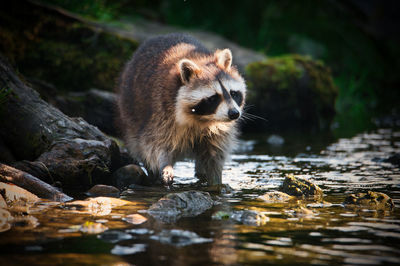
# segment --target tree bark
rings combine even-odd
[[[18,162],[12,165],[50,183],[58,180],[66,188],[85,190],[98,183],[107,184],[112,183],[112,173],[126,163],[116,142],[105,135],[96,127],[89,124],[81,118],[70,118],[54,107],[42,100],[36,91],[27,85],[23,81],[10,66],[4,57],[0,56],[0,88],[5,88],[11,92],[0,109],[0,138]],[[42,166],[40,172],[38,166]]]
[[[25,189],[41,198],[57,201],[64,202],[72,200],[72,198],[65,194],[59,191],[55,188],[50,185],[31,175],[30,174],[4,164],[0,163],[0,182],[6,182],[14,184],[20,187]]]

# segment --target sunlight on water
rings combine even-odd
[[[400,264],[400,170],[398,162],[393,163],[387,158],[396,153],[400,153],[400,132],[387,129],[381,129],[373,132],[359,134],[349,139],[339,139],[333,143],[327,143],[320,151],[309,143],[289,156],[275,147],[271,148],[266,141],[267,137],[243,141],[225,166],[223,181],[234,190],[221,195],[213,195],[216,205],[210,210],[194,218],[182,218],[175,223],[167,224],[155,220],[143,211],[169,191],[159,188],[151,188],[142,191],[126,190],[124,199],[132,202],[124,207],[90,205],[88,210],[58,208],[46,213],[38,209],[32,209],[29,215],[31,220],[26,217],[23,227],[17,226],[0,235],[0,240],[9,246],[2,246],[9,259],[19,261],[19,254],[24,253],[24,262],[35,261],[40,254],[43,260],[50,262],[56,259],[69,263],[78,263],[86,261],[96,264],[103,262],[107,264],[126,262],[139,265],[156,264],[182,265],[193,264],[295,264],[351,264],[355,265]],[[298,177],[312,181],[323,189],[324,195],[323,201],[299,200],[280,202],[266,202],[260,198],[265,192],[278,190],[287,174],[293,174]],[[369,207],[351,208],[342,203],[350,193],[365,192],[369,190],[386,193],[391,197],[396,206],[394,210],[377,210]],[[192,185],[196,182],[193,162],[183,161],[175,165],[175,190],[198,189]],[[128,215],[140,213],[140,224],[126,222]],[[244,220],[247,214],[252,220]]]

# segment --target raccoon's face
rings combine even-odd
[[[234,76],[229,74],[234,72],[230,69],[232,60],[231,54],[229,50],[216,51],[216,64],[205,66],[201,68],[193,61],[186,59],[182,59],[179,63],[180,72],[183,85],[180,89],[178,93],[176,108],[177,112],[177,123],[187,123],[191,124],[196,123],[219,122],[230,123],[240,118],[242,114],[245,99],[246,87],[242,78],[235,71]]]

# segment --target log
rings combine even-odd
[[[22,171],[4,164],[0,163],[0,182],[6,182],[14,184],[20,187],[25,189],[41,198],[47,199],[55,201],[64,202],[74,199],[59,191],[55,188],[48,184],[33,176],[28,173]]]
[[[18,162],[13,164],[13,166],[49,183],[60,181],[64,189],[80,190],[84,191],[96,184],[111,184],[113,172],[128,162],[115,141],[104,134],[96,127],[89,124],[81,118],[71,118],[41,99],[38,93],[27,84],[10,65],[5,58],[0,55],[0,88],[6,88],[11,91],[0,111],[0,138]]]

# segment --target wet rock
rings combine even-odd
[[[206,183],[204,183],[200,181],[198,184],[201,187],[203,187],[203,191],[204,190],[211,193],[228,194],[233,192],[235,190],[228,184],[223,184],[211,185],[211,186]]]
[[[113,230],[109,230],[107,231],[106,231],[100,235],[97,236],[97,238],[109,243],[116,243],[124,240],[128,240],[133,239],[133,236],[127,233],[121,232],[123,231]]]
[[[314,216],[314,212],[311,210],[304,207],[299,207],[294,210],[294,215],[299,218],[312,218]]]
[[[113,173],[113,182],[118,188],[123,189],[130,186],[131,184],[135,184],[139,185],[143,184],[145,179],[147,176],[146,175],[140,166],[135,164],[130,164],[120,168]]]
[[[319,202],[311,203],[307,204],[307,207],[312,208],[328,208],[333,206],[335,205],[331,203],[326,201],[321,201],[323,202]]]
[[[141,235],[152,234],[155,232],[152,230],[150,230],[146,228],[133,228],[135,229],[130,229],[125,232],[127,232],[132,234]]]
[[[43,180],[55,182],[60,181],[63,185],[73,189],[80,188],[86,189],[97,183],[107,184],[111,182],[111,176],[114,171],[121,167],[121,152],[115,141],[107,137],[98,129],[80,118],[70,118],[52,106],[43,101],[34,90],[26,85],[9,65],[4,58],[0,58],[0,87],[6,86],[12,90],[12,95],[5,104],[5,108],[0,114],[0,137],[10,148],[17,159],[26,159],[22,163],[28,164],[32,161],[38,162],[44,165],[43,176],[35,176]]]
[[[147,218],[139,214],[131,214],[126,216],[121,220],[123,220],[129,223],[137,225],[141,224],[147,221]]]
[[[147,245],[145,244],[134,244],[129,246],[115,245],[114,247],[111,251],[112,254],[117,255],[130,255],[146,251]]]
[[[162,230],[159,234],[151,236],[150,239],[152,239],[160,242],[164,244],[169,244],[177,247],[181,247],[194,244],[198,244],[212,242],[213,240],[209,238],[205,238],[201,237],[195,233],[190,231],[186,231],[177,229],[172,229],[174,230]]]
[[[272,192],[268,192],[261,196],[259,198],[266,202],[286,202],[291,200],[295,198],[283,192],[275,191],[270,191]]]
[[[81,226],[79,230],[80,231],[84,233],[91,234],[98,234],[103,232],[109,229],[108,228],[108,227],[100,223],[97,223],[88,221],[81,225]]]
[[[283,192],[293,196],[310,198],[311,197],[315,199],[322,199],[323,193],[323,192],[318,186],[307,180],[297,178],[293,175],[287,175],[285,178],[283,183],[280,189]]]
[[[251,112],[268,120],[268,123],[260,123],[260,119],[253,123],[248,123],[248,130],[255,129],[277,129],[281,130],[284,128],[329,128],[335,113],[335,100],[338,94],[338,90],[333,81],[330,69],[324,65],[321,61],[314,60],[307,56],[295,55],[287,55],[278,57],[272,57],[262,61],[249,64],[246,68],[248,91],[246,102],[253,106]]]
[[[95,198],[90,198],[86,200],[80,200],[69,202],[59,206],[60,208],[71,211],[83,214],[85,213],[90,214],[96,216],[102,216],[110,214],[113,208],[129,204],[131,202],[115,198],[103,197],[97,197]]]
[[[119,156],[119,148],[115,142],[109,139],[101,141],[97,140],[89,140],[79,138],[57,141],[53,146],[51,150],[40,155],[35,161],[44,163],[54,179],[59,181],[66,187],[75,187],[77,183],[84,187],[88,187],[91,185],[101,183],[111,183],[111,173],[115,163]]]
[[[217,220],[232,220],[241,224],[243,224],[253,226],[260,226],[265,224],[269,221],[269,217],[262,213],[258,212],[254,210],[240,210],[238,211],[229,212],[223,211],[219,211],[215,213],[212,215],[212,219]]]
[[[24,189],[12,184],[8,184],[1,182],[0,183],[0,193],[4,198],[7,202],[23,201],[29,203],[34,203],[39,201],[40,199],[35,195]]]
[[[346,207],[355,208],[367,208],[379,210],[387,210],[392,211],[395,207],[395,206],[391,198],[387,195],[383,193],[379,192],[368,191],[367,193],[362,193],[352,194],[347,197],[346,198],[343,203]]]
[[[243,224],[253,226],[258,226],[266,224],[269,220],[269,217],[265,216],[265,214],[258,212],[254,210],[241,210],[239,211],[235,211],[231,214],[231,218],[236,221]]]
[[[180,217],[193,217],[198,215],[211,208],[214,203],[209,193],[205,192],[195,191],[186,191],[179,193],[172,193],[165,196],[159,200],[155,203],[151,205],[147,212],[156,219],[165,222],[173,222],[177,221]]]
[[[12,226],[23,230],[31,230],[35,228],[39,225],[39,222],[37,218],[33,216],[29,215],[24,215],[20,216],[14,216],[12,222]]]
[[[270,135],[267,140],[267,143],[271,145],[278,146],[283,145],[285,142],[284,138],[278,135]]]
[[[89,196],[97,197],[98,196],[114,197],[118,197],[120,196],[120,192],[116,187],[98,184],[94,186],[89,190],[85,193]]]
[[[96,89],[92,89],[84,92],[71,92],[63,96],[57,96],[55,100],[55,105],[64,113],[71,117],[81,117],[89,123],[96,126],[105,133],[116,136],[118,132],[117,132],[114,120],[116,116],[115,112],[116,100],[117,97],[115,93]]]
[[[397,153],[384,160],[386,162],[388,162],[394,165],[400,166],[400,153]]]

